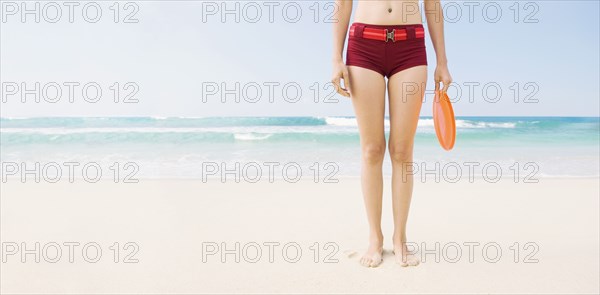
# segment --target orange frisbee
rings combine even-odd
[[[455,118],[451,102],[447,94],[441,90],[435,92],[435,97],[433,103],[433,111],[434,125],[437,137],[440,144],[445,150],[451,150],[454,146],[456,134]]]

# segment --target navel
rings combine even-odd
[[[391,13],[392,12],[392,8],[388,8],[388,13]]]

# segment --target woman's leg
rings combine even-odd
[[[418,257],[411,255],[406,248],[406,227],[409,211],[413,188],[413,179],[410,168],[413,160],[413,145],[427,79],[427,66],[417,66],[402,71],[393,75],[388,81],[390,105],[390,130],[389,149],[392,162],[392,191],[394,226],[393,244],[396,261],[403,266],[419,264]]]
[[[363,195],[369,226],[369,246],[366,252],[360,260],[361,264],[368,267],[376,267],[382,262],[383,238],[381,225],[383,181],[382,172],[382,166],[385,150],[384,118],[385,108],[385,81],[383,76],[377,72],[359,67],[350,66],[349,71],[351,90],[351,96],[359,128],[362,157],[361,181]]]

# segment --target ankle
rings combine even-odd
[[[395,246],[400,246],[406,243],[406,235],[402,233],[394,233],[393,238],[392,236],[392,241],[394,245]]]
[[[383,239],[384,239],[383,235],[381,231],[371,231],[369,238],[370,243],[373,244],[383,245]]]

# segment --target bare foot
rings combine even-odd
[[[372,240],[367,250],[360,260],[360,264],[366,267],[377,267],[381,264],[383,255],[383,243],[381,238],[377,240]]]
[[[396,263],[397,263],[403,267],[412,266],[416,266],[421,262],[417,254],[410,251],[408,251],[408,250],[405,242],[401,242],[398,244],[399,243],[394,243],[394,254]]]

